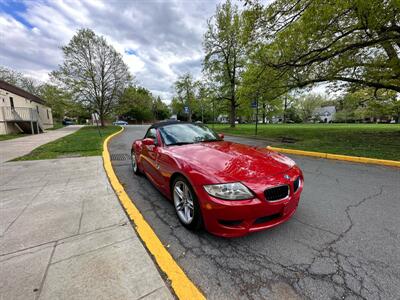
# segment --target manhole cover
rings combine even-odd
[[[116,161],[123,161],[130,160],[130,155],[125,153],[114,153],[110,155],[111,159],[111,160]]]

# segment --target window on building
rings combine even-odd
[[[10,105],[12,110],[15,110],[14,101],[13,102],[13,97],[9,97],[10,99]]]
[[[49,110],[47,108],[46,112],[47,110],[47,119],[49,119]]]
[[[37,113],[39,114],[39,108],[40,107],[36,106]]]

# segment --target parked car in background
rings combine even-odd
[[[188,229],[197,229],[201,227],[216,235],[227,237],[237,237],[276,226],[288,220],[296,211],[303,188],[303,173],[294,161],[284,155],[261,148],[224,141],[222,134],[217,134],[205,125],[185,122],[170,121],[153,124],[142,139],[133,142],[131,152],[133,172],[137,174],[142,172],[167,198],[172,200],[179,221]]]
[[[74,123],[75,122],[69,119],[64,119],[62,122],[62,123],[64,126],[73,125]]]
[[[113,125],[118,126],[123,126],[128,125],[128,122],[122,120],[118,120],[118,121],[113,122]]]

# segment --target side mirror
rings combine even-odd
[[[225,139],[224,138],[224,134],[223,133],[219,133],[218,135],[221,140]]]
[[[142,142],[143,144],[148,146],[155,145],[154,139],[148,138],[146,138],[142,140]]]

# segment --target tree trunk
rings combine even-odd
[[[101,115],[99,116],[100,120],[101,127],[105,127],[105,124],[104,115]]]
[[[189,109],[188,118],[188,122],[192,122],[192,113],[190,107]]]
[[[98,118],[100,122],[101,127],[105,127],[105,116],[104,111],[101,110],[103,109],[100,109],[98,114]],[[100,108],[102,108],[101,106]]]
[[[230,127],[233,128],[235,127],[236,115],[236,105],[235,100],[231,100],[230,115]]]
[[[265,124],[266,114],[266,103],[264,103],[263,106],[262,119],[262,123]]]
[[[284,105],[283,119],[283,123],[286,123],[286,117],[287,105],[288,107],[287,102],[287,96],[285,96]]]

